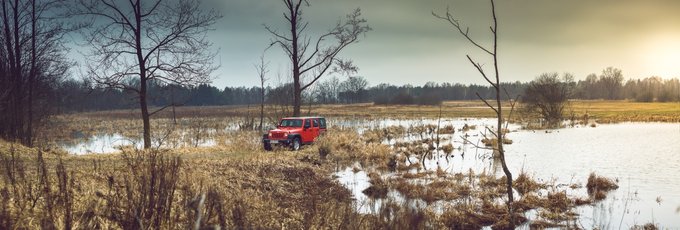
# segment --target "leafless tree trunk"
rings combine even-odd
[[[434,16],[451,24],[465,39],[485,53],[491,56],[493,60],[494,80],[489,79],[480,62],[476,62],[468,55],[466,55],[471,64],[477,69],[482,76],[495,90],[496,100],[494,105],[483,98],[477,93],[478,98],[483,101],[486,105],[496,113],[497,121],[496,131],[491,133],[498,139],[497,149],[501,163],[503,171],[506,177],[506,187],[508,199],[507,205],[510,219],[510,224],[514,227],[513,214],[514,214],[512,206],[513,198],[513,192],[512,185],[513,179],[512,174],[508,168],[506,163],[503,145],[505,134],[502,127],[503,121],[501,89],[498,62],[497,43],[498,45],[498,20],[497,20],[494,0],[490,0],[493,22],[490,30],[493,36],[493,47],[490,49],[482,45],[477,41],[470,37],[469,32],[469,27],[463,27],[458,19],[457,20],[447,8],[445,15],[433,14]]]
[[[211,43],[206,40],[206,33],[221,16],[214,11],[205,12],[199,8],[199,0],[161,0],[147,1],[137,0],[123,1],[101,0],[79,0],[73,14],[93,17],[91,28],[84,33],[92,49],[90,55],[92,61],[87,62],[89,77],[102,86],[121,89],[133,92],[137,95],[143,123],[144,148],[151,148],[151,136],[150,117],[170,105],[152,112],[148,109],[147,86],[155,81],[183,86],[190,86],[210,82],[209,74],[216,68],[212,64],[212,60],[216,53],[208,51]]]
[[[269,62],[265,63],[264,58],[264,53],[260,58],[260,63],[256,65],[255,66],[255,67],[258,72],[259,77],[261,86],[260,90],[261,90],[260,94],[261,98],[260,111],[260,120],[258,128],[261,132],[263,129],[264,112],[265,98],[266,94],[264,85],[267,80],[266,75],[269,72],[268,67]]]
[[[287,33],[280,33],[266,25],[267,32],[272,33],[273,39],[272,45],[277,44],[281,46],[285,53],[290,58],[292,65],[292,71],[294,96],[293,105],[293,116],[299,116],[302,103],[302,91],[306,89],[313,84],[329,70],[335,71],[356,72],[357,68],[353,65],[351,61],[344,61],[337,57],[338,53],[349,45],[358,41],[359,36],[371,30],[365,19],[361,18],[360,8],[346,16],[346,21],[340,21],[328,32],[320,36],[313,41],[311,37],[305,31],[309,23],[302,18],[303,7],[310,7],[308,0],[282,0],[286,8],[284,15],[286,23],[290,25]],[[309,77],[308,82],[303,82],[305,76]]]

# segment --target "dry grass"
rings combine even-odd
[[[539,183],[534,180],[524,172],[521,172],[516,178],[514,182],[513,183],[514,188],[520,193],[520,195],[532,192],[535,192],[540,189],[545,189],[547,186],[544,184]]]
[[[11,228],[82,228],[86,229],[99,228],[188,228],[214,226],[229,228],[347,228],[351,219],[361,218],[354,211],[348,190],[330,178],[327,170],[297,160],[290,156],[280,156],[256,152],[246,158],[218,152],[179,154],[173,152],[137,151],[120,154],[76,157],[60,157],[28,148],[2,143],[2,165],[6,166],[2,176],[0,204],[4,210],[0,215],[3,226]]]
[[[268,154],[261,150],[260,133],[255,131],[230,131],[249,110],[241,107],[180,108],[179,124],[174,126],[166,113],[152,120],[157,135],[169,134],[166,140],[181,148],[159,152],[126,150],[125,154],[86,156],[70,156],[53,149],[38,157],[37,150],[0,141],[0,151],[7,172],[0,186],[4,200],[0,221],[3,225],[24,228],[56,227],[103,228],[132,228],[146,226],[191,228],[197,224],[202,227],[219,226],[226,228],[364,228],[443,228],[466,229],[492,225],[498,229],[515,226],[523,221],[511,224],[502,198],[505,194],[505,180],[486,173],[449,174],[441,169],[422,170],[422,162],[409,162],[409,155],[423,159],[434,150],[436,127],[431,125],[397,126],[369,130],[362,135],[352,130],[330,131],[313,146],[307,146],[300,152],[276,151]],[[610,187],[600,180],[594,180],[592,199],[570,198],[563,193],[552,191],[541,197],[535,192],[546,187],[524,174],[515,179],[515,189],[522,195],[514,205],[517,212],[538,208],[541,217],[552,222],[572,218],[571,209],[604,197]],[[114,111],[61,116],[53,119],[54,128],[42,135],[52,138],[73,139],[74,134],[118,133],[139,138],[141,127],[134,112]],[[355,105],[319,106],[312,113],[328,116],[351,116],[370,119],[389,117],[397,118],[434,117],[440,112],[437,106],[378,106],[360,104]],[[377,214],[371,215],[357,214],[348,190],[329,177],[334,168],[356,163],[362,166],[356,169],[370,171],[371,186],[363,192],[370,197],[386,200]],[[492,114],[478,102],[446,102],[444,106],[444,117],[486,117]],[[424,208],[413,209],[410,204],[395,203],[386,198],[389,191],[397,191],[410,200],[419,200],[428,204],[449,200],[443,213]],[[203,148],[192,147],[193,140],[215,138],[217,146]],[[382,143],[408,135],[422,137],[415,141],[398,143],[391,147]],[[590,117],[597,119],[609,118],[588,106]],[[442,145],[441,149],[446,153],[453,151],[453,145]],[[387,178],[380,174],[390,169],[398,171]],[[443,127],[440,132],[454,132],[454,127]],[[467,125],[458,130],[464,131],[476,128]],[[622,107],[623,102],[608,102]],[[34,203],[32,210],[26,205]],[[653,106],[670,107],[666,104]]]
[[[598,121],[600,123],[628,121],[642,121],[675,122],[680,121],[680,104],[671,102],[665,103],[656,102],[650,103],[623,101],[593,100],[575,100],[569,102],[575,117],[581,118],[586,114],[589,119]],[[369,103],[361,104],[337,105],[316,105],[312,107],[311,114],[333,117],[376,118],[437,118],[439,114],[439,106],[399,105],[375,105]],[[177,118],[190,118],[197,117],[210,118],[241,117],[259,113],[259,107],[235,106],[208,106],[204,107],[177,107]],[[442,104],[442,117],[492,117],[496,115],[479,100],[472,101],[447,101]],[[136,119],[140,117],[137,110],[117,110],[109,111],[86,113],[79,115],[90,118],[123,119]],[[157,114],[155,118],[168,119],[172,117],[170,110],[166,110]],[[273,109],[267,109],[273,114],[267,114],[267,118],[274,116]],[[504,106],[510,107],[509,103],[505,102]]]
[[[362,192],[369,197],[376,199],[380,199],[385,198],[387,197],[388,189],[388,185],[382,179],[380,174],[373,172],[372,172],[368,174],[368,175],[370,179],[371,186],[366,189]]]
[[[617,184],[614,180],[596,175],[595,173],[591,173],[588,178],[587,187],[588,194],[590,195],[593,200],[597,201],[602,200],[606,198],[606,193],[611,190],[618,189],[619,186]]]
[[[648,224],[640,225],[635,225],[629,229],[633,230],[658,230],[659,228],[658,226],[653,223],[646,223]]]
[[[569,216],[576,202],[557,193],[543,197],[525,194],[516,204],[515,223],[510,224],[505,204],[500,202],[505,194],[505,178],[486,173],[449,174],[443,170],[420,171],[418,162],[404,167],[404,158],[400,159],[396,168],[405,167],[402,173],[383,174],[388,167],[382,167],[398,159],[388,146],[379,143],[360,141],[362,137],[352,132],[329,132],[314,146],[310,146],[299,152],[280,151],[262,152],[257,133],[252,132],[208,148],[185,148],[159,151],[143,151],[127,150],[122,154],[75,156],[47,154],[44,163],[48,169],[62,167],[65,173],[46,174],[51,182],[49,193],[40,193],[41,189],[35,190],[33,197],[67,197],[50,204],[54,209],[46,209],[47,203],[38,199],[37,211],[23,212],[19,204],[3,203],[6,208],[2,218],[13,221],[8,225],[30,228],[46,227],[39,223],[55,223],[57,228],[69,225],[85,228],[126,228],[179,226],[183,228],[218,226],[225,228],[333,228],[364,228],[479,228],[490,225],[495,229],[508,229],[526,221],[519,213],[527,210],[540,208],[543,217],[556,219]],[[368,170],[371,186],[363,191],[367,196],[385,201],[377,213],[370,215],[358,214],[347,189],[328,176],[340,164],[357,164],[358,170]],[[26,165],[24,172],[41,173],[36,150],[0,141],[0,149],[4,153],[12,152],[26,163],[11,163],[11,154],[4,158],[5,165]],[[413,208],[409,203],[396,203],[386,195],[391,191],[397,191],[408,200],[422,201],[426,204],[446,204],[443,212],[435,212],[429,208]],[[516,185],[526,187],[525,192],[531,194],[539,184],[527,176],[520,176]],[[40,181],[29,179],[22,183],[11,183],[7,178],[0,186],[5,189],[12,184],[35,188]],[[12,201],[30,202],[23,193],[9,192]],[[16,173],[23,170],[11,169]]]
[[[599,123],[605,123],[629,121],[652,122],[680,122],[680,104],[676,102],[654,103],[648,103],[624,101],[613,101],[595,100],[593,101],[575,101],[571,103],[573,109],[576,114],[588,114],[590,119],[595,120]]]

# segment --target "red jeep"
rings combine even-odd
[[[276,129],[267,131],[269,132],[263,136],[263,141],[264,149],[268,151],[272,150],[272,145],[278,145],[290,147],[290,149],[296,151],[304,144],[310,144],[314,142],[319,135],[323,134],[326,130],[326,120],[322,117],[289,117],[287,118],[283,118],[278,124]]]

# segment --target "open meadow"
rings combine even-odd
[[[309,113],[327,117],[330,131],[316,143],[296,152],[280,149],[270,152],[262,150],[261,132],[253,130],[259,123],[254,107],[197,107],[177,108],[175,120],[168,109],[152,120],[154,146],[149,150],[139,150],[141,126],[134,112],[125,110],[61,115],[50,120],[50,127],[40,134],[42,147],[27,148],[15,143],[1,142],[3,173],[1,182],[3,211],[0,215],[1,225],[19,228],[195,228],[347,228],[358,229],[393,228],[443,228],[466,229],[517,227],[524,228],[601,228],[611,227],[636,228],[645,225],[678,226],[676,208],[680,207],[679,187],[671,186],[664,191],[650,190],[644,186],[662,186],[640,182],[650,179],[661,184],[674,181],[662,172],[678,170],[678,162],[650,161],[653,166],[635,165],[642,168],[657,167],[662,173],[652,175],[641,169],[611,170],[607,163],[618,157],[628,160],[616,163],[623,166],[639,149],[630,145],[611,154],[608,147],[584,147],[585,155],[570,151],[569,140],[575,145],[589,145],[588,136],[616,136],[622,130],[633,132],[630,138],[637,139],[638,131],[673,150],[679,130],[680,103],[635,103],[619,101],[577,101],[571,103],[574,117],[583,118],[586,113],[589,120],[565,122],[564,128],[548,131],[524,130],[524,118],[513,117],[508,125],[508,161],[514,175],[515,223],[509,223],[504,200],[504,175],[500,172],[495,153],[484,148],[496,144],[487,135],[487,129],[495,123],[482,104],[475,102],[447,102],[440,106],[374,106],[369,104],[313,106]],[[666,148],[650,149],[643,144],[641,151],[658,151],[659,156],[673,157],[673,151]],[[265,127],[272,127],[275,113],[266,114]],[[541,141],[546,138],[562,139],[566,146],[548,146],[561,141]],[[628,214],[630,210],[647,212],[650,207],[654,215]],[[635,215],[636,222],[619,222],[626,215]],[[608,157],[609,161],[598,163],[596,154]],[[663,137],[653,134],[663,129],[670,130]],[[624,136],[618,136],[624,144],[632,141]],[[638,123],[642,121],[671,122],[667,123]],[[632,158],[639,165],[648,161]],[[546,149],[553,149],[553,153],[540,153]]]

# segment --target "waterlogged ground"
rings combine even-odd
[[[576,225],[588,229],[627,229],[635,225],[654,223],[663,228],[680,229],[680,173],[680,123],[622,123],[618,124],[597,125],[596,127],[579,126],[548,131],[521,130],[517,125],[507,127],[512,131],[506,136],[514,142],[506,147],[509,168],[516,175],[523,171],[540,181],[558,185],[564,188],[571,197],[588,197],[585,187],[588,176],[591,172],[618,180],[620,188],[609,193],[605,200],[589,205],[581,206],[575,210],[580,215]],[[452,139],[441,144],[454,143],[453,157],[446,157],[442,154],[425,162],[426,168],[433,170],[438,166],[451,173],[465,173],[471,169],[477,172],[490,171],[502,176],[502,169],[490,159],[491,152],[475,147],[481,139],[484,132],[484,126],[494,126],[495,120],[489,119],[446,119],[441,122],[441,126],[452,125],[457,129],[466,125],[477,125],[476,129],[465,132],[459,131],[451,135],[441,135]],[[356,171],[356,166],[340,170],[336,173],[338,180],[353,192],[360,212],[369,213],[379,209],[381,202],[369,198],[361,192],[370,186],[367,174],[363,171]],[[385,120],[362,123],[364,127],[371,128],[398,125],[407,126],[414,123],[437,124],[438,120]],[[404,200],[397,192],[389,192],[388,197],[394,200]],[[361,126],[360,122],[346,122],[347,126]],[[572,189],[568,187],[573,184],[580,184],[583,188]],[[474,144],[464,144],[463,137]],[[527,218],[532,219],[531,212]]]
[[[619,124],[601,125],[594,128],[568,128],[556,130],[551,133],[526,131],[520,131],[509,135],[516,142],[508,147],[508,162],[512,171],[516,172],[522,169],[544,179],[555,178],[558,183],[566,183],[577,181],[584,184],[590,172],[596,172],[600,175],[618,178],[620,188],[609,193],[607,199],[592,206],[584,206],[578,209],[584,228],[598,227],[605,229],[629,228],[636,224],[653,222],[664,228],[676,229],[680,228],[680,169],[680,124],[656,123],[623,123]]]
[[[519,125],[510,124],[508,128],[511,132],[506,136],[514,142],[506,147],[506,154],[509,167],[516,177],[522,170],[539,181],[563,186],[570,196],[587,197],[585,185],[590,172],[618,180],[619,189],[609,192],[605,200],[589,205],[581,206],[575,210],[579,215],[578,226],[588,229],[627,229],[637,224],[654,223],[663,228],[680,229],[680,178],[680,123],[621,123],[610,124],[578,126],[548,131],[522,130]],[[453,126],[455,133],[440,133],[440,137],[446,139],[441,145],[452,143],[455,149],[451,155],[439,154],[425,161],[425,169],[434,170],[438,167],[450,173],[489,172],[502,175],[499,165],[493,162],[490,151],[478,148],[485,133],[485,127],[495,126],[495,119],[467,119],[367,120],[351,119],[329,119],[329,125],[335,129],[355,130],[361,134],[370,129],[397,126],[409,127],[426,125]],[[141,146],[141,139],[125,137],[116,133],[108,133],[80,139],[73,144],[62,144],[63,148],[73,154],[104,153],[117,151],[117,147],[123,145]],[[352,191],[359,211],[365,213],[375,212],[381,205],[380,200],[372,200],[361,192],[371,185],[365,170],[355,170],[358,166],[337,170],[338,181]],[[199,146],[210,146],[220,144],[207,135],[195,139],[196,133],[180,133],[180,140],[172,143],[165,142],[164,147]],[[411,141],[421,138],[418,134],[384,141],[384,144],[392,145],[398,141]],[[398,192],[390,191],[387,196],[393,200],[405,200]],[[213,132],[236,132],[237,128],[230,126],[225,130],[207,131],[208,135]],[[413,207],[425,206],[424,202],[409,201]],[[567,188],[573,184],[581,184],[582,188],[573,189]],[[465,125],[474,129],[462,130]],[[527,213],[530,220],[534,213]],[[412,157],[413,163],[419,159]]]
[[[98,134],[88,138],[82,138],[74,142],[70,142],[61,144],[61,147],[69,153],[77,155],[105,153],[112,153],[119,152],[121,147],[130,146],[139,149],[143,148],[143,139],[139,138],[126,137],[118,133],[114,133],[112,134]],[[215,140],[207,138],[199,138],[193,139],[184,136],[178,140],[168,141],[163,141],[160,138],[152,139],[152,147],[174,148],[181,147],[188,147],[192,146],[205,147],[213,146],[216,144]]]

